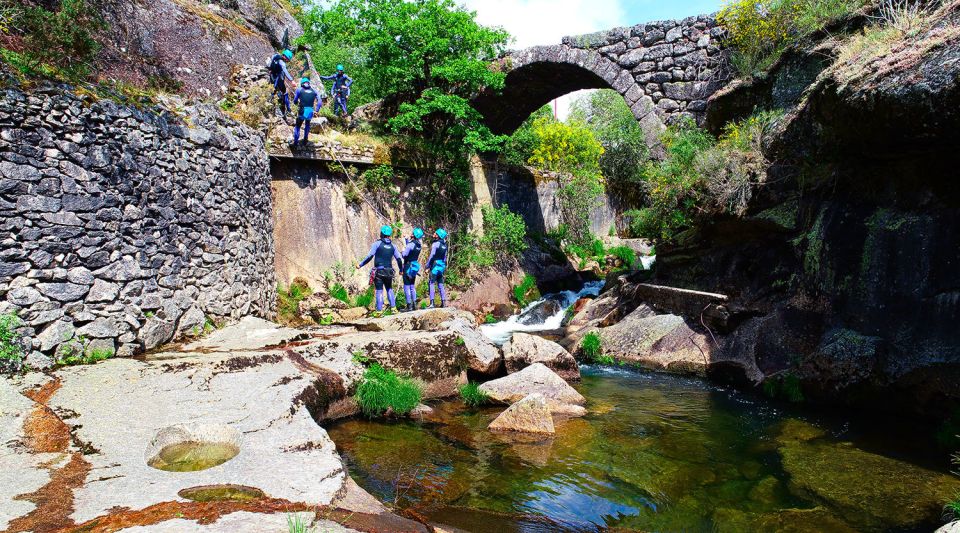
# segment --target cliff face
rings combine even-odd
[[[920,30],[885,43],[886,49],[851,52],[848,43],[826,39],[813,50],[795,51],[784,57],[765,79],[737,85],[717,95],[708,124],[716,124],[758,107],[788,107],[788,113],[767,140],[767,156],[773,163],[770,179],[758,194],[746,219],[714,219],[674,247],[660,247],[658,282],[731,294],[732,319],[721,350],[739,353],[741,370],[756,365],[774,390],[787,378],[796,380],[807,398],[939,415],[960,404],[960,331],[955,322],[960,313],[960,190],[955,186],[960,94],[960,49],[953,38],[960,28],[956,1],[931,14]],[[726,365],[715,370],[726,378],[745,380],[749,373]]]
[[[194,0],[156,0],[148,2],[122,2],[114,0],[102,0],[97,4],[109,28],[100,40],[103,47],[97,60],[100,76],[145,86],[152,86],[190,96],[221,97],[227,92],[232,72],[237,66],[246,64],[265,65],[280,46],[285,32],[293,39],[301,35],[303,30],[291,13],[289,3],[279,0],[218,0],[214,2],[201,2]]]

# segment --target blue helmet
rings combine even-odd
[[[344,71],[344,66],[342,65],[337,65],[337,71]]]
[[[310,83],[310,78],[308,77],[302,77],[301,81],[301,85],[305,85]]]
[[[412,233],[413,235],[416,239],[420,239],[423,237],[424,233],[422,229],[418,227],[414,228]]]
[[[294,54],[291,50],[287,49],[285,49],[282,53],[283,56],[288,60],[292,59]]]
[[[381,235],[386,236],[391,236],[393,232],[393,228],[389,225],[383,225],[381,228]]]
[[[436,230],[435,235],[439,238],[444,240],[447,236],[447,231],[441,228],[440,228]]]

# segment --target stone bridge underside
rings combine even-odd
[[[532,112],[559,96],[583,89],[611,88],[622,95],[647,134],[647,145],[658,146],[657,138],[665,125],[685,117],[701,122],[705,114],[708,98],[723,86],[727,77],[727,59],[718,42],[723,33],[713,16],[699,16],[677,21],[661,21],[581,36],[564,38],[561,45],[535,47],[511,53],[500,61],[507,72],[506,87],[501,95],[481,95],[475,103],[494,133],[506,134],[514,132]]]

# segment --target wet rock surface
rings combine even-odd
[[[493,431],[499,431],[554,435],[555,430],[551,412],[543,395],[538,393],[532,393],[512,405],[491,422],[488,428]]]
[[[108,516],[134,531],[268,531],[286,526],[286,513],[277,514],[276,507],[330,509],[329,523],[319,519],[316,524],[331,531],[424,530],[422,525],[389,514],[382,506],[372,504],[355,485],[351,489],[344,466],[325,430],[318,423],[334,406],[352,403],[352,389],[362,378],[365,364],[376,362],[396,372],[424,381],[427,397],[447,396],[465,381],[466,348],[457,341],[461,335],[446,329],[397,331],[392,317],[363,321],[359,328],[348,325],[295,330],[250,317],[185,346],[171,346],[140,360],[116,358],[93,365],[60,368],[50,377],[37,374],[0,382],[0,415],[2,422],[1,478],[9,480],[0,491],[0,524],[20,530],[37,521],[51,519],[65,527],[88,524]],[[239,485],[264,496],[241,502],[212,503],[184,502],[183,489]],[[149,467],[157,456],[180,461],[170,447],[185,446],[184,461],[206,461],[205,456],[189,456],[205,442],[212,451],[227,446],[231,452],[197,470],[178,467],[174,473]],[[424,312],[416,319],[430,325],[457,315],[453,310],[440,315]],[[198,504],[220,509],[213,518],[198,518]],[[60,508],[44,496],[56,486]],[[337,515],[336,507],[356,508]],[[69,472],[72,485],[61,481]]]
[[[585,398],[558,375],[542,363],[535,363],[520,371],[498,379],[483,384],[478,388],[495,401],[512,404],[533,393],[539,393],[544,397],[552,413],[576,416],[582,416],[587,411],[582,407],[586,402]]]

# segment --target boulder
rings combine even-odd
[[[617,323],[600,331],[603,354],[614,358],[615,360],[634,363],[649,369],[691,374],[704,375],[715,348],[709,337],[692,329],[682,317],[670,314],[650,316],[650,310],[642,305]]]
[[[502,412],[487,428],[494,431],[511,431],[542,434],[554,434],[555,430],[551,412],[543,395],[538,393],[531,393]]]
[[[503,359],[500,349],[485,336],[472,324],[459,318],[441,324],[441,327],[460,335],[467,352],[468,363],[470,370],[485,376],[494,376],[499,372],[503,364]]]
[[[541,337],[520,332],[515,332],[510,340],[503,347],[505,365],[509,373],[515,373],[535,363],[542,363],[567,381],[576,381],[580,379],[579,367],[573,356],[557,343],[545,339]]]
[[[554,300],[546,300],[536,305],[522,314],[518,320],[521,324],[528,325],[544,324],[550,317],[554,316],[562,311],[562,307],[560,303]]]
[[[493,400],[503,403],[512,404],[533,393],[539,393],[545,398],[552,413],[573,416],[580,416],[586,412],[582,406],[586,403],[586,399],[558,375],[541,363],[535,363],[522,370],[499,379],[487,382],[478,387]]]
[[[935,533],[960,533],[960,521],[955,521],[951,523],[946,525],[945,525],[938,529]]]

